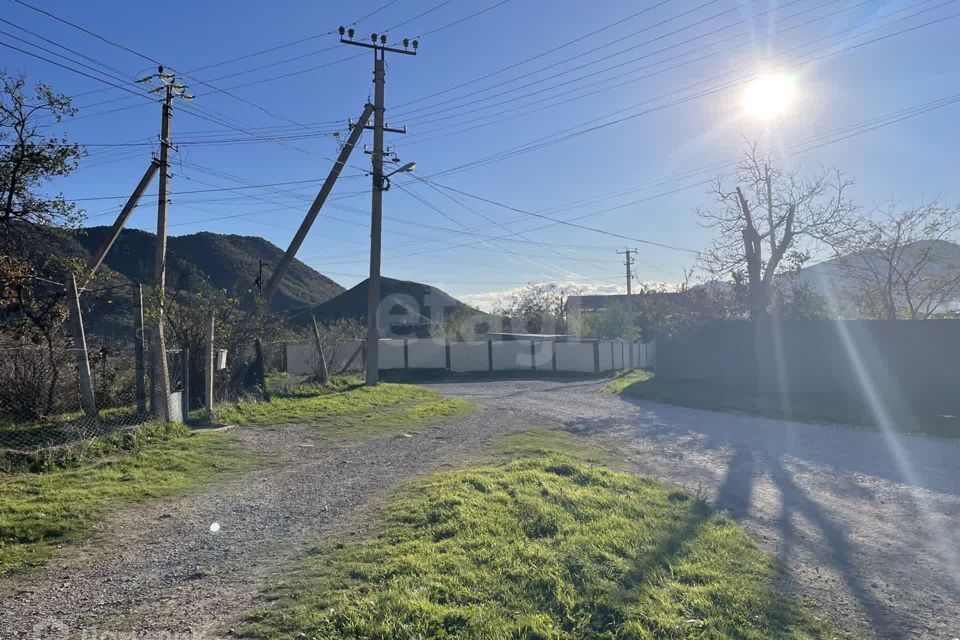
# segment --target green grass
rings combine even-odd
[[[868,408],[845,395],[833,394],[792,394],[788,397],[778,394],[753,393],[692,381],[681,381],[661,379],[646,371],[633,371],[617,377],[604,387],[605,392],[700,409],[737,412],[785,420],[834,423],[876,429],[875,420]],[[932,435],[940,437],[960,438],[960,416],[916,415],[892,416],[892,423],[899,432]]]
[[[645,370],[628,370],[619,373],[608,383],[602,389],[603,393],[614,394],[621,394],[635,383],[648,381],[653,377],[653,373]]]
[[[0,446],[25,450],[30,448],[55,445],[76,440],[78,431],[85,432],[109,431],[138,424],[144,420],[143,416],[138,415],[135,404],[125,406],[100,409],[96,418],[88,418],[80,411],[66,413],[27,422],[16,422],[9,420],[0,420]]]
[[[179,493],[198,486],[218,472],[243,469],[251,463],[229,436],[223,433],[191,433],[181,426],[168,427],[164,436],[136,442],[136,448],[122,452],[118,451],[81,466],[38,473],[17,473],[5,475],[0,480],[0,575],[36,564],[53,553],[62,545],[79,541],[89,534],[92,525],[112,509],[153,498]]]
[[[217,422],[258,426],[297,423],[313,424],[323,435],[344,436],[374,435],[399,431],[466,414],[473,408],[466,400],[445,397],[425,387],[405,384],[382,383],[375,387],[366,387],[358,377],[335,378],[327,385],[306,385],[298,387],[283,395],[276,395],[268,402],[249,400],[218,406],[214,416]]]
[[[837,636],[790,597],[772,587],[778,571],[772,560],[730,518],[712,511],[705,503],[667,485],[554,453],[564,449],[579,457],[581,440],[573,435],[536,429],[502,439],[495,446],[495,454],[514,459],[430,476],[414,484],[387,508],[377,532],[364,540],[318,546],[267,595],[267,604],[250,615],[241,635],[265,638],[569,639],[738,638],[755,640],[829,638]]]

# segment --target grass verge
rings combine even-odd
[[[658,379],[651,372],[635,371],[618,376],[604,387],[605,392],[693,408],[722,411],[737,412],[783,420],[807,422],[825,422],[874,429],[876,425],[872,414],[867,407],[852,401],[849,397],[820,394],[793,394],[788,397],[777,394],[752,393],[699,383]],[[960,438],[960,415],[902,415],[891,417],[893,426],[902,433],[931,435],[939,437]]]
[[[229,435],[222,433],[191,433],[183,426],[170,426],[162,437],[139,441],[136,448],[115,452],[76,468],[55,469],[44,473],[15,473],[2,476],[0,480],[0,575],[33,565],[54,553],[62,544],[77,542],[89,533],[91,526],[109,510],[148,499],[182,492],[197,486],[218,472],[241,469],[250,463]]]
[[[387,509],[379,532],[364,540],[329,544],[316,548],[268,594],[268,604],[251,615],[241,634],[264,638],[578,639],[583,638],[630,639],[679,638],[809,639],[837,637],[826,626],[772,586],[777,570],[770,558],[729,518],[712,511],[705,503],[667,485],[578,460],[557,450],[579,456],[578,437],[538,429],[505,438],[496,445],[496,454],[514,459],[430,476],[409,488]]]
[[[382,383],[375,387],[366,387],[358,377],[336,378],[326,385],[304,385],[272,398],[269,402],[248,400],[217,407],[215,417],[218,422],[258,426],[291,423],[306,423],[314,425],[325,435],[340,436],[374,435],[399,431],[466,414],[473,408],[466,400],[445,397],[436,392],[421,386],[404,384]]]

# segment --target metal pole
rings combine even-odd
[[[169,167],[168,152],[170,145],[170,132],[171,110],[173,95],[173,84],[168,82],[162,112],[160,151],[160,172],[157,217],[157,231],[154,273],[155,290],[158,297],[158,307],[154,339],[152,344],[154,352],[153,373],[154,383],[153,411],[158,419],[165,421],[169,418],[168,404],[170,392],[169,374],[166,357],[166,348],[164,334],[164,303],[167,232],[167,184],[169,176]]]
[[[79,379],[81,406],[86,416],[96,417],[97,413],[93,383],[90,369],[77,284],[75,275],[71,274],[68,289],[68,295],[70,307],[70,328],[75,348]]]
[[[370,271],[368,283],[366,386],[374,386],[378,384],[379,327],[377,315],[380,299],[381,235],[382,223],[384,110],[384,52],[374,49],[375,60],[374,71],[375,90],[374,95],[374,147],[372,157],[373,172],[372,181],[371,232]]]
[[[143,308],[142,286],[139,282],[136,286],[135,299],[136,304],[135,317],[134,337],[135,359],[135,382],[137,409],[139,415],[146,414],[146,402],[144,378],[145,377],[144,354],[145,342]]]

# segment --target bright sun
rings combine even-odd
[[[745,111],[748,115],[764,120],[771,120],[786,112],[794,101],[796,90],[795,82],[792,76],[781,73],[767,73],[757,77],[748,85],[743,97],[743,103]]]

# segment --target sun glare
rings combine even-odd
[[[749,115],[764,120],[770,120],[779,116],[788,110],[794,101],[796,93],[795,81],[792,77],[782,73],[767,73],[757,77],[749,84],[743,96],[743,104],[745,112]]]

